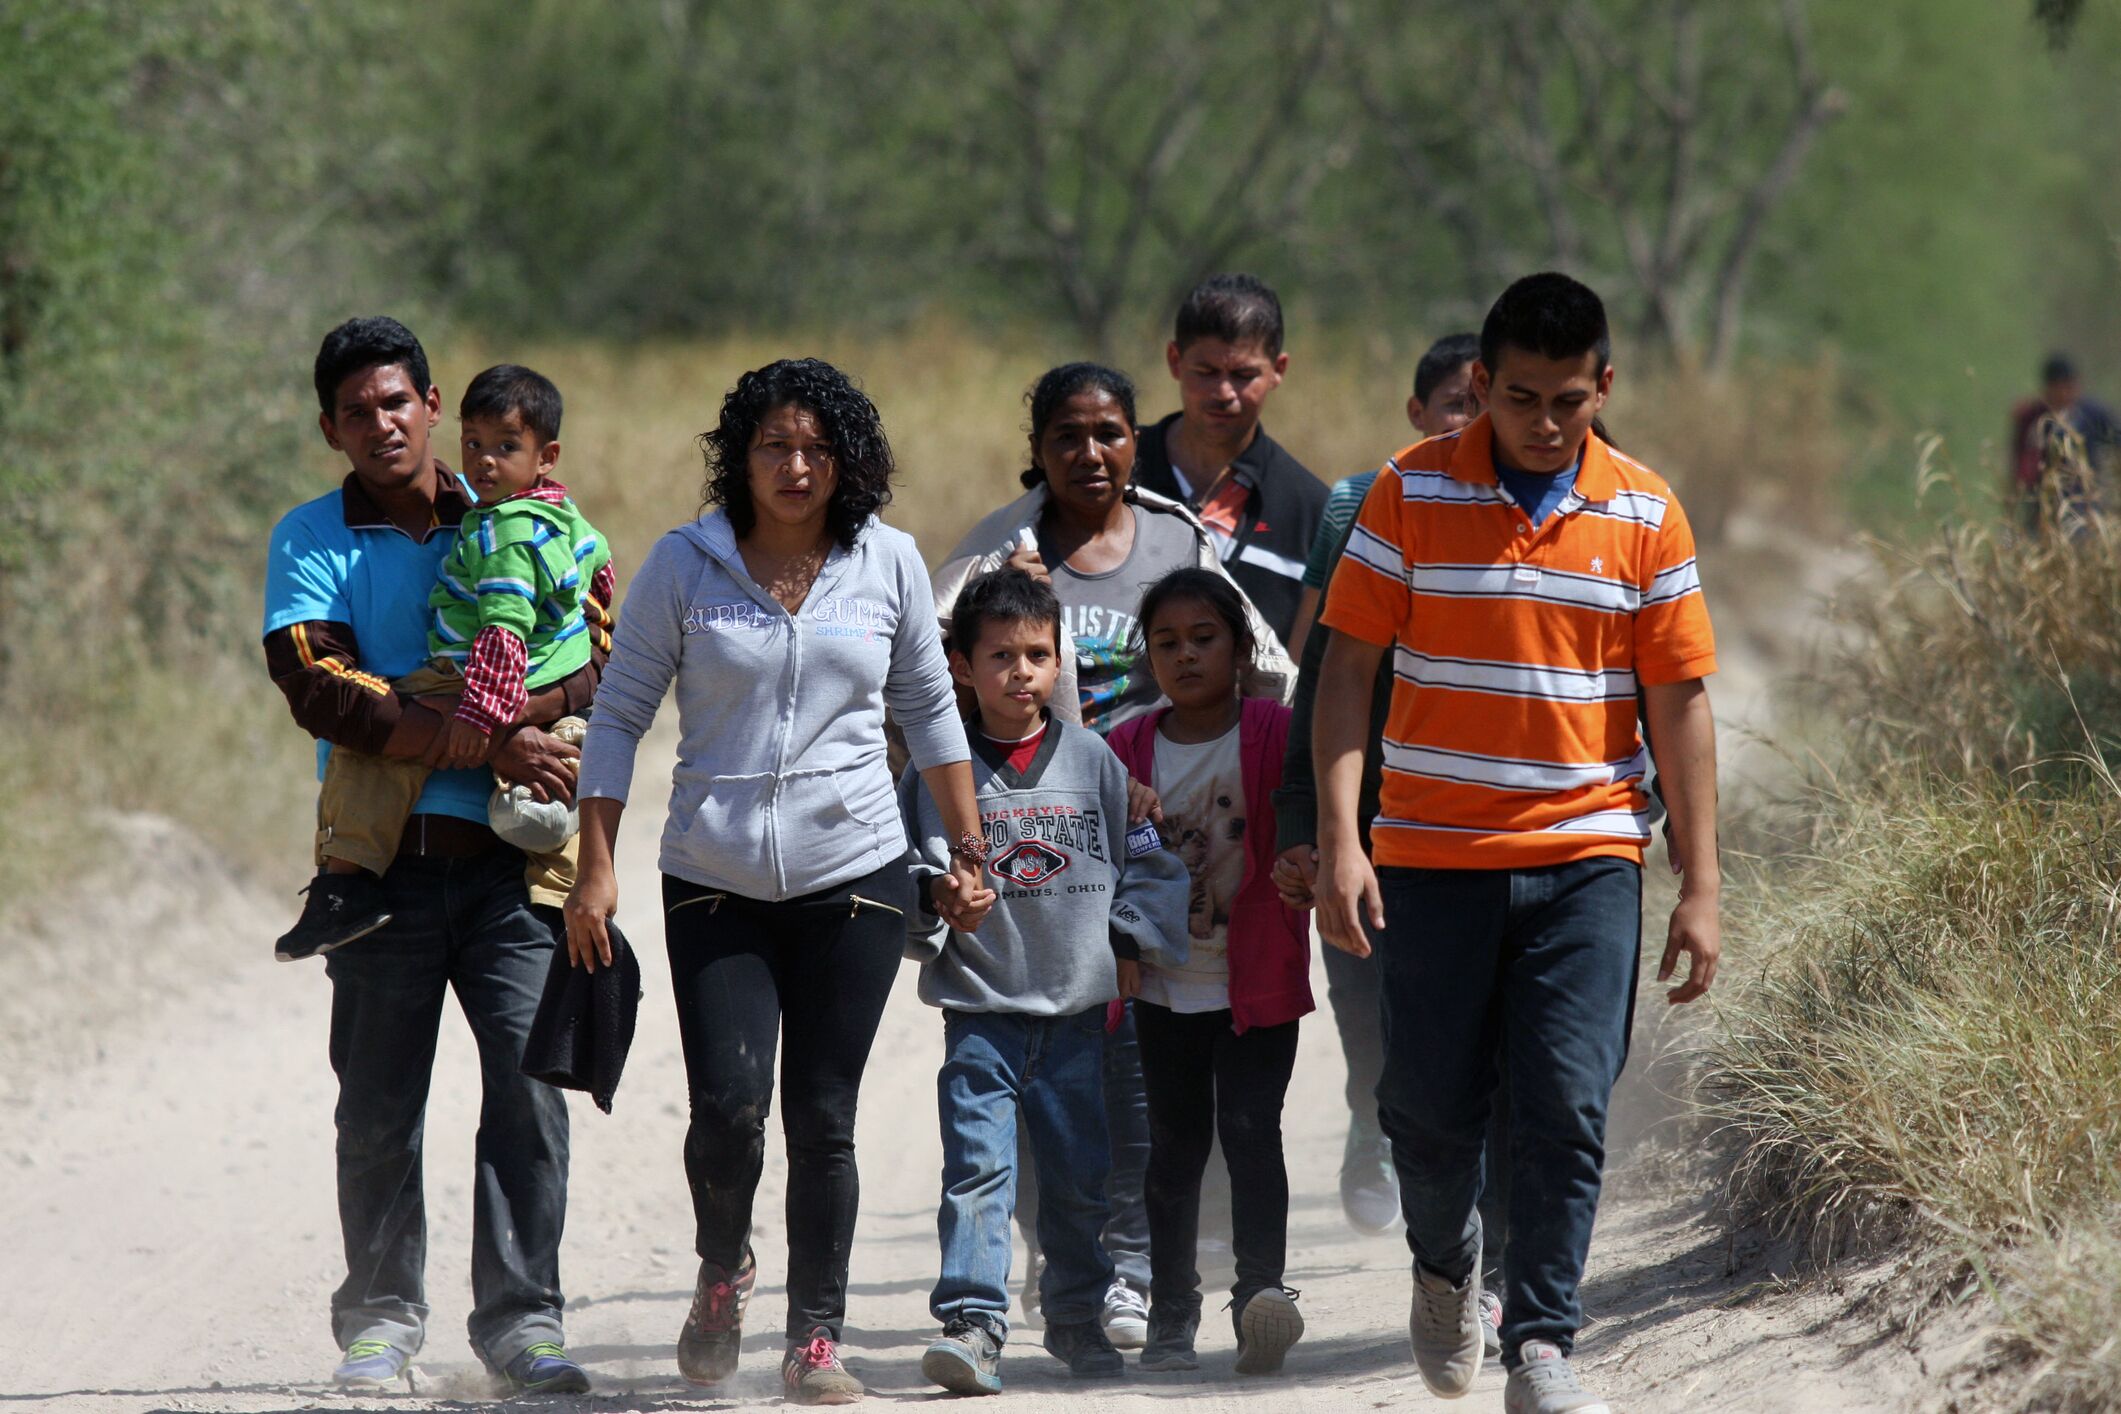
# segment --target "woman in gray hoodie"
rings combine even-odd
[[[703,436],[708,511],[658,541],[632,582],[582,753],[580,877],[566,907],[569,956],[589,968],[610,962],[605,922],[618,905],[612,852],[639,741],[675,683],[681,739],[661,851],[666,935],[692,1105],[685,1151],[701,1265],[694,1303],[677,1341],[680,1372],[693,1384],[717,1384],[736,1368],[744,1306],[757,1274],[749,1242],[778,1042],[789,1163],[786,1392],[797,1403],[844,1403],[863,1393],[837,1356],[858,1193],[852,1136],[860,1081],[895,973],[911,898],[906,841],[886,758],[885,708],[899,723],[952,841],[955,926],[970,930],[991,906],[967,743],[933,617],[931,583],[912,539],[875,518],[889,497],[893,462],[875,407],[837,370],[817,360],[784,360],[744,375],[724,400],[718,427]]]

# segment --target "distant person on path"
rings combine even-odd
[[[2121,421],[2103,405],[2084,395],[2078,370],[2067,356],[2055,353],[2041,367],[2041,393],[2014,408],[2010,482],[2024,527],[2035,531],[2047,526],[2049,517],[2059,515],[2081,520],[2102,507],[2113,490],[2121,452]]]
[[[1142,430],[1137,479],[1145,489],[1183,502],[1205,523],[1230,574],[1292,657],[1301,656],[1302,628],[1298,616],[1305,562],[1324,512],[1328,491],[1323,483],[1267,434],[1261,423],[1264,404],[1288,371],[1281,304],[1272,288],[1251,275],[1223,273],[1197,285],[1180,306],[1166,354],[1167,367],[1179,387],[1181,410]]]
[[[428,662],[391,684],[393,692],[450,715],[433,754],[442,770],[483,764],[496,731],[515,725],[531,691],[555,685],[609,650],[608,636],[585,615],[585,605],[611,603],[614,585],[609,548],[552,474],[559,463],[562,399],[556,386],[532,369],[506,364],[486,369],[467,386],[459,411],[465,480],[478,499],[462,518],[429,597]],[[328,757],[318,809],[323,871],[310,887],[300,922],[275,947],[283,962],[326,953],[369,934],[390,920],[380,879],[393,858],[430,768],[424,763],[341,747]],[[579,743],[582,722],[569,718],[566,736]],[[571,862],[554,857],[543,868],[568,873]]]
[[[1500,1056],[1511,1083],[1510,1224],[1502,1346],[1510,1414],[1576,1414],[1601,1408],[1567,1361],[1582,1317],[1578,1291],[1602,1182],[1606,1109],[1629,1047],[1641,925],[1641,862],[1651,836],[1636,702],[1640,683],[1670,819],[1670,855],[1682,881],[1658,975],[1668,979],[1685,953],[1690,971],[1667,1000],[1691,1002],[1712,984],[1720,940],[1713,728],[1704,681],[1716,662],[1686,517],[1663,479],[1608,447],[1591,428],[1611,389],[1610,340],[1602,302],[1578,281],[1551,272],[1516,281],[1488,312],[1473,388],[1488,410],[1460,433],[1410,446],[1387,463],[1362,506],[1345,568],[1333,578],[1322,623],[1335,630],[1321,672],[1313,736],[1320,802],[1318,924],[1329,944],[1363,955],[1375,930],[1388,1047],[1378,1106],[1397,1169],[1414,1268],[1412,1352],[1426,1386],[1446,1399],[1466,1393],[1484,1360],[1479,1272],[1484,1143]],[[1388,649],[1396,662],[1372,861],[1363,854],[1358,802],[1375,675]]]
[[[1459,430],[1481,410],[1470,389],[1471,374],[1478,352],[1477,335],[1459,332],[1434,341],[1418,362],[1405,411],[1410,426],[1423,439]],[[1331,487],[1317,532],[1306,559],[1293,642],[1307,643],[1332,569],[1339,556],[1339,549],[1377,472],[1373,469],[1346,476]],[[1294,657],[1305,658],[1300,648],[1291,648]]]
[[[1020,1175],[1019,1136],[1039,1177],[1038,1244],[1044,1255],[1044,1345],[1078,1377],[1118,1376],[1124,1362],[1100,1325],[1115,1266],[1101,1244],[1109,1163],[1101,1047],[1109,1003],[1136,991],[1143,962],[1184,960],[1188,889],[1186,869],[1131,806],[1127,771],[1099,737],[1046,711],[1058,677],[1060,606],[1049,585],[1020,570],[1003,569],[972,580],[952,606],[951,673],[977,700],[968,734],[998,900],[977,938],[947,928],[939,899],[923,899],[909,931],[907,954],[921,961],[920,997],[943,1010],[944,1059],[937,1083],[943,1150],[940,1271],[930,1308],[945,1328],[921,1359],[923,1376],[955,1393],[986,1394],[1001,1390],[1000,1355],[1009,1332],[1010,1223]],[[901,785],[901,806],[917,848],[916,881],[923,890],[947,890],[948,838],[934,799],[910,769]]]
[[[1110,742],[1132,777],[1156,791],[1163,845],[1182,861],[1191,881],[1187,953],[1181,961],[1145,959],[1134,1006],[1152,1138],[1146,1188],[1153,1276],[1148,1341],[1140,1362],[1146,1370],[1194,1370],[1203,1280],[1197,1266],[1202,1179],[1219,1137],[1229,1177],[1235,1278],[1229,1306],[1240,1375],[1276,1373],[1305,1327],[1292,1290],[1285,1286],[1289,1192],[1280,1118],[1297,1051],[1299,1018],[1312,1010],[1308,921],[1281,901],[1273,882],[1272,794],[1280,780],[1291,714],[1277,699],[1244,695],[1253,644],[1243,597],[1229,580],[1206,569],[1177,569],[1149,588],[1139,608],[1154,673],[1169,705],[1116,729]]]
[[[1080,361],[1050,369],[1029,393],[1029,465],[1022,475],[1026,494],[981,520],[937,570],[937,615],[946,619],[956,595],[969,580],[1006,564],[1051,583],[1062,609],[1062,661],[1055,714],[1078,713],[1082,724],[1101,735],[1152,710],[1162,697],[1149,667],[1136,609],[1147,586],[1173,569],[1194,565],[1225,573],[1213,537],[1183,504],[1139,487],[1135,477],[1139,438],[1134,385],[1123,373]],[[1130,1007],[1106,1040],[1106,1102],[1111,1132],[1110,1218],[1103,1240],[1118,1270],[1103,1313],[1104,1330],[1120,1349],[1139,1349],[1148,1337],[1149,1231],[1142,1195],[1150,1138]],[[1279,696],[1294,689],[1294,669],[1273,631],[1253,612],[1261,690]],[[1020,1191],[1017,1216],[1035,1253],[1036,1188]],[[1039,1287],[1027,1272],[1026,1306]],[[1019,1176],[1036,1172],[1025,1162]]]
[[[477,1041],[483,1093],[473,1183],[471,1345],[515,1391],[585,1392],[588,1377],[563,1351],[558,1255],[566,1207],[569,1120],[563,1094],[518,1072],[560,922],[556,896],[531,888],[524,853],[499,841],[487,823],[495,772],[559,800],[571,798],[573,750],[532,726],[507,726],[490,733],[485,764],[429,773],[379,883],[390,922],[325,962],[333,993],[329,1053],[340,1091],[335,1113],[338,1203],[348,1274],[332,1298],[333,1335],[344,1353],[333,1380],[346,1389],[394,1387],[425,1338],[422,1130],[442,1007],[452,989]],[[437,765],[448,720],[390,687],[428,659],[429,597],[460,520],[473,509],[429,443],[442,409],[421,344],[394,319],[352,319],[326,335],[313,369],[323,437],[351,466],[340,487],[287,513],[272,530],[265,590],[266,665],[299,724],[320,740],[320,759],[336,746]],[[596,683],[596,661],[530,696],[519,717],[547,721],[587,707]],[[606,606],[583,606],[601,629]]]
[[[896,790],[886,763],[885,707],[904,729],[914,765],[937,804],[951,854],[940,905],[950,925],[970,933],[993,904],[966,737],[933,621],[933,589],[913,539],[876,518],[890,497],[895,466],[876,407],[838,369],[813,359],[783,360],[744,374],[726,396],[717,426],[703,437],[706,512],[658,540],[635,578],[582,754],[580,879],[566,904],[569,955],[588,968],[612,962],[606,921],[619,905],[613,851],[639,745],[667,694],[678,699],[679,758],[661,850],[662,906],[692,1112],[684,1150],[701,1268],[676,1350],[681,1374],[694,1385],[720,1384],[738,1365],[742,1317],[758,1271],[750,1243],[777,1053],[788,1163],[785,1394],[796,1404],[847,1403],[864,1392],[838,1356],[858,1198],[854,1129],[861,1080],[898,966],[913,898]]]

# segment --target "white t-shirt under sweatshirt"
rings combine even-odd
[[[1178,854],[1189,875],[1188,956],[1183,967],[1169,968],[1143,963],[1140,999],[1179,1013],[1200,1013],[1229,1007],[1227,935],[1231,905],[1242,883],[1245,863],[1246,804],[1243,790],[1239,727],[1235,726],[1211,741],[1195,744],[1175,743],[1158,732],[1154,742],[1153,786],[1165,812],[1160,830],[1168,848]]]

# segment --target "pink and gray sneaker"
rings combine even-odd
[[[680,1373],[687,1382],[696,1386],[714,1386],[735,1371],[740,1351],[742,1318],[755,1282],[757,1265],[748,1250],[742,1263],[734,1273],[703,1260],[698,1277],[693,1304],[677,1340],[677,1357]]]
[[[813,1327],[807,1339],[791,1341],[783,1362],[782,1370],[786,1397],[790,1402],[807,1405],[842,1405],[861,1401],[865,1392],[862,1382],[846,1370],[839,1357],[836,1342],[824,1326]]]

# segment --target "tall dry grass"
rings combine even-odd
[[[1917,550],[1881,551],[1881,574],[1850,606],[1847,636],[1818,684],[1828,716],[1847,728],[1804,811],[1791,854],[1768,862],[1748,889],[1743,932],[1768,947],[1762,974],[1726,997],[1711,1076],[1719,1112],[1739,1146],[1736,1193],[1756,1213],[1812,1235],[1823,1247],[1903,1242],[1935,1259],[1921,1268],[1938,1291],[1971,1275],[1988,1291],[2007,1346],[2030,1363],[2013,1377],[2049,1407],[2114,1408],[2121,1395],[2121,968],[2121,628],[2121,528],[2099,524],[2075,540],[2034,541],[1962,525]]]

